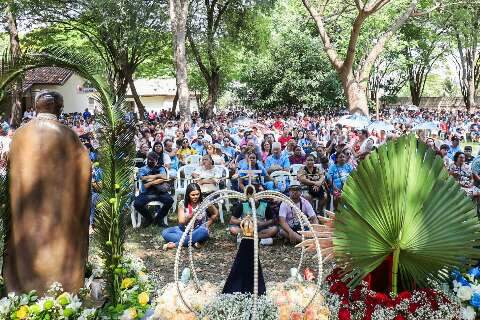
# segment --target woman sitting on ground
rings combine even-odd
[[[187,186],[184,200],[180,201],[178,205],[178,219],[179,225],[174,227],[163,229],[162,236],[168,243],[164,245],[164,250],[178,247],[181,238],[185,231],[185,228],[192,219],[196,208],[202,203],[202,195],[199,184],[192,183]],[[209,238],[210,227],[218,217],[218,210],[214,205],[210,205],[206,211],[200,212],[195,221],[194,224],[193,232],[191,232],[192,244],[197,248]],[[190,239],[190,234],[187,235],[183,244],[184,246],[188,246]]]

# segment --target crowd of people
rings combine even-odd
[[[213,119],[203,120],[195,113],[187,119],[176,118],[166,111],[147,113],[144,121],[135,121],[136,130],[135,141],[139,191],[133,202],[135,210],[143,216],[143,225],[147,226],[153,223],[164,228],[162,234],[167,243],[165,249],[178,247],[180,239],[196,208],[206,196],[222,188],[230,188],[241,192],[273,190],[286,194],[309,219],[316,224],[318,216],[325,215],[325,210],[334,210],[342,194],[342,190],[349,176],[356,167],[382,144],[401,135],[413,132],[442,158],[448,171],[472,199],[478,200],[480,193],[480,156],[473,154],[473,145],[480,141],[480,114],[434,110],[410,110],[403,108],[390,108],[382,111],[375,119],[393,125],[390,129],[371,129],[338,124],[343,113],[333,110],[306,114],[300,110],[278,110],[274,112],[231,110],[218,113]],[[262,244],[269,245],[278,237],[293,243],[300,242],[301,225],[289,204],[272,201],[258,201],[256,210],[259,220],[258,229]],[[95,115],[86,110],[82,113],[63,115],[60,120],[76,132],[89,150],[91,160],[95,163],[98,159]],[[207,241],[212,226],[221,214],[222,207],[212,206],[196,216],[192,240],[196,247]],[[248,202],[238,202],[230,209],[229,231],[233,237],[238,236],[241,218],[253,211]],[[8,144],[14,131],[4,120],[0,118],[0,159],[5,163]],[[94,165],[92,201],[98,201],[97,187],[101,182],[101,171]],[[178,226],[166,228],[165,219],[170,211],[178,214]],[[416,124],[427,122],[436,123],[437,129],[412,131]],[[187,182],[180,200],[174,189],[179,186],[179,179]],[[34,118],[34,110],[27,110],[24,121]],[[153,201],[161,203],[153,212],[148,206]],[[91,219],[93,225],[94,207],[92,206]]]

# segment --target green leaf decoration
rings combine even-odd
[[[475,263],[480,256],[480,250],[475,247],[480,237],[480,225],[477,217],[475,204],[448,173],[444,167],[443,160],[423,143],[418,141],[412,134],[383,145],[360,164],[356,171],[352,173],[345,184],[335,223],[334,249],[337,262],[346,268],[351,287],[358,285],[364,277],[378,267],[389,256],[393,256],[392,287],[393,294],[397,289],[397,268],[405,287],[409,287],[412,281],[421,286],[427,285],[427,280],[442,281],[448,277],[448,269],[470,263]]]
[[[59,47],[49,47],[40,52],[25,52],[19,60],[14,62],[6,50],[0,62],[0,99],[10,84],[23,75],[29,70],[41,67],[59,67],[71,70],[87,80],[96,90],[96,98],[100,107],[100,113],[96,115],[96,120],[99,125],[97,133],[100,144],[99,153],[99,166],[102,171],[102,178],[100,190],[100,199],[96,208],[95,219],[95,239],[100,249],[100,255],[103,259],[105,268],[109,273],[107,277],[107,288],[113,306],[121,302],[121,276],[115,274],[109,266],[117,264],[124,251],[125,232],[127,212],[132,196],[134,157],[134,138],[135,128],[133,123],[127,121],[128,106],[123,96],[119,96],[116,92],[116,84],[112,82],[113,77],[108,73],[107,69],[92,57]]]

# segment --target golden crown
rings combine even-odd
[[[241,221],[240,226],[244,238],[253,238],[254,234],[254,223],[252,217],[249,215],[248,215]]]

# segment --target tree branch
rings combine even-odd
[[[336,50],[334,49],[329,36],[327,33],[324,23],[322,15],[314,9],[308,0],[302,0],[304,5],[305,6],[316,23],[320,36],[324,46],[324,49],[331,63],[336,70],[340,71],[343,65],[343,61],[339,58]]]
[[[411,0],[410,4],[404,13],[400,16],[397,19],[391,26],[378,40],[367,56],[360,70],[359,77],[359,82],[363,82],[367,79],[372,67],[374,62],[382,51],[386,43],[399,28],[405,24],[412,14],[416,8],[417,4],[419,0]]]

